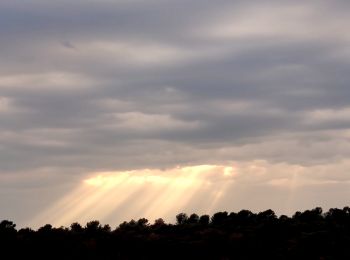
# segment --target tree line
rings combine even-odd
[[[73,223],[68,227],[61,227],[57,228],[47,224],[36,230],[29,228],[16,229],[16,224],[9,220],[0,221],[0,249],[1,259],[143,259],[216,259],[220,260],[231,259],[350,259],[350,207],[344,207],[343,209],[333,208],[327,212],[323,212],[321,207],[301,212],[297,212],[291,217],[285,215],[277,216],[272,209],[257,213],[246,210],[242,210],[238,212],[216,212],[213,216],[181,213],[177,215],[175,224],[166,223],[160,218],[151,223],[145,218],[137,220],[126,221],[113,229],[108,225],[103,225],[97,220],[90,221],[84,226],[78,223]]]

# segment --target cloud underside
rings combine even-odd
[[[346,165],[350,152],[350,90],[349,86],[350,40],[347,30],[350,24],[347,11],[350,7],[346,1],[299,3],[292,1],[214,1],[141,1],[58,1],[51,3],[39,0],[32,0],[25,3],[18,1],[1,1],[0,6],[0,125],[0,176],[9,188],[3,193],[8,195],[11,189],[35,190],[39,185],[58,186],[57,195],[72,188],[68,180],[78,181],[86,178],[87,173],[95,172],[152,169],[173,169],[179,167],[208,164],[212,165],[253,164],[257,160],[266,162],[269,167],[266,183],[285,183],[284,179],[273,175],[275,165],[286,165],[286,173],[292,167],[305,167],[316,172],[310,178],[318,179],[318,172],[328,170],[334,185],[344,191],[348,187],[340,181],[347,178]],[[333,176],[332,167],[338,167]]]

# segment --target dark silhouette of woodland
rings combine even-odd
[[[302,212],[297,212],[291,217],[283,215],[278,218],[272,210],[267,210],[257,214],[247,210],[242,210],[238,213],[218,212],[211,216],[206,215],[200,216],[196,214],[188,215],[181,213],[176,216],[176,224],[167,224],[162,219],[158,219],[151,225],[146,218],[122,223],[114,229],[107,225],[101,225],[99,221],[90,221],[84,226],[74,222],[69,228],[65,227],[55,228],[48,224],[41,227],[36,231],[29,228],[16,229],[16,225],[7,219],[0,222],[0,245],[1,259],[168,259],[306,259],[310,260],[315,259],[321,260],[330,259],[350,259],[350,208],[346,207],[342,209],[333,208],[324,213],[320,207]]]

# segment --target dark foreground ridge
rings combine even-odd
[[[132,220],[121,224],[113,231],[109,225],[101,225],[99,221],[90,221],[83,227],[77,223],[71,224],[70,228],[63,227],[53,228],[49,223],[35,231],[29,228],[16,230],[16,225],[12,221],[4,220],[0,223],[0,259],[167,259],[310,259],[350,259],[350,207],[340,209],[334,208],[325,213],[319,207],[314,209],[295,213],[292,218],[284,215],[277,217],[271,209],[257,214],[244,210],[237,213],[218,212],[211,217],[207,215],[199,216],[195,214],[188,216],[182,212],[176,216],[177,224],[167,224],[161,219],[157,219],[153,224],[149,224],[147,219]]]

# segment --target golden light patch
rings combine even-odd
[[[229,166],[207,165],[197,165],[199,166],[178,167],[166,170],[150,169],[136,170],[132,171],[100,172],[93,173],[87,178],[83,180],[77,188],[63,198],[50,208],[40,214],[33,222],[38,223],[50,222],[56,225],[62,225],[66,226],[76,221],[82,222],[86,222],[92,219],[109,219],[115,216],[122,217],[126,220],[132,218],[146,217],[150,219],[155,219],[161,217],[165,218],[170,215],[174,216],[183,210],[197,193],[211,187],[211,190],[207,197],[208,203],[208,209],[214,207],[216,202],[223,196],[227,188],[227,178],[235,175],[235,169]],[[216,181],[215,188],[211,184]]]

